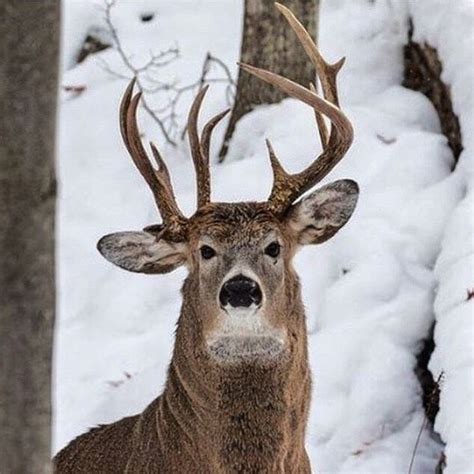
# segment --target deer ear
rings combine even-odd
[[[288,224],[295,234],[300,245],[313,244],[318,244],[327,240],[337,233],[337,231],[347,223],[353,212],[356,206],[358,198],[359,190],[357,183],[351,180],[339,180],[322,187],[315,191],[299,202],[292,206],[287,216],[287,220]]]
[[[186,259],[186,252],[187,246],[185,242],[181,243],[171,242],[145,231],[139,232],[119,232],[107,235],[101,238],[97,245],[99,252],[109,261],[119,267],[132,272],[151,274],[160,274],[170,272],[185,263]]]

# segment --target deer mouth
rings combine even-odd
[[[209,351],[213,359],[222,364],[229,364],[257,362],[268,362],[279,358],[285,350],[285,342],[282,338],[270,335],[265,336],[224,336],[214,339],[208,346]]]
[[[213,358],[224,363],[255,360],[267,360],[276,358],[284,351],[286,343],[285,332],[270,325],[258,307],[227,310],[222,311],[217,326],[207,340],[208,350]]]

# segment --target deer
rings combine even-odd
[[[311,376],[308,360],[308,335],[299,279],[291,261],[303,245],[323,243],[332,237],[348,222],[356,206],[359,190],[355,180],[340,179],[307,193],[331,171],[347,152],[353,140],[353,126],[339,106],[336,79],[345,59],[331,65],[323,59],[310,35],[288,8],[276,4],[314,65],[322,90],[320,97],[314,84],[306,87],[269,71],[241,63],[242,69],[313,108],[322,146],[321,154],[303,171],[291,174],[284,169],[270,142],[266,142],[273,175],[273,185],[268,199],[263,202],[211,202],[210,145],[212,132],[229,110],[216,115],[198,133],[198,115],[208,87],[202,88],[194,99],[188,115],[187,130],[192,158],[196,173],[197,209],[191,217],[185,217],[178,206],[168,169],[157,147],[150,142],[150,149],[156,163],[155,168],[141,140],[137,122],[137,109],[142,94],[133,94],[134,80],[127,87],[120,105],[120,128],[124,143],[136,167],[152,191],[162,222],[137,231],[117,232],[101,237],[97,249],[108,261],[127,271],[148,274],[164,274],[184,265],[188,272],[182,288],[182,304],[164,390],[142,413],[94,428],[76,438],[54,458],[55,472],[64,473],[310,473],[312,468],[304,445],[311,393]]]

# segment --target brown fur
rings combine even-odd
[[[310,375],[308,366],[306,328],[299,283],[290,261],[293,252],[290,235],[285,234],[281,224],[259,204],[253,203],[213,204],[196,214],[191,221],[189,241],[197,241],[204,230],[222,240],[232,240],[239,252],[245,252],[246,245],[254,245],[264,231],[276,226],[287,243],[282,292],[276,313],[272,318],[275,325],[284,325],[287,333],[287,346],[281,356],[267,360],[237,361],[227,365],[214,361],[205,344],[205,334],[211,327],[205,311],[206,303],[195,296],[200,294],[197,263],[190,263],[190,274],[183,286],[183,305],[178,323],[174,353],[168,371],[167,381],[163,394],[155,400],[138,416],[123,419],[113,424],[96,428],[76,439],[55,457],[56,473],[131,472],[197,472],[201,473],[260,472],[264,473],[310,472],[309,462],[304,448],[304,436],[310,398]]]

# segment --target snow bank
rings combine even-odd
[[[472,472],[474,468],[474,431],[473,427],[474,405],[474,353],[473,349],[474,331],[473,309],[474,299],[469,299],[469,293],[474,287],[474,230],[473,213],[474,179],[473,173],[474,153],[473,131],[474,127],[474,66],[472,61],[474,40],[474,3],[469,0],[458,0],[455,5],[439,0],[424,0],[408,3],[414,20],[414,41],[427,42],[437,49],[443,65],[443,81],[450,85],[454,111],[459,117],[464,148],[454,174],[460,182],[460,201],[449,217],[446,225],[440,254],[437,259],[434,271],[437,285],[437,293],[434,306],[436,320],[435,337],[436,348],[430,363],[430,369],[436,377],[443,371],[444,377],[441,394],[440,408],[435,427],[446,444],[445,452],[447,461],[446,473]]]
[[[463,289],[450,293],[453,264],[471,249],[463,246],[470,235],[462,225],[470,205],[459,206],[466,184],[463,172],[450,173],[453,160],[431,104],[422,95],[399,87],[403,71],[402,47],[405,42],[408,8],[405,2],[340,0],[323,3],[321,18],[321,49],[330,60],[348,56],[341,80],[342,104],[355,125],[356,140],[348,155],[326,181],[346,176],[360,182],[361,201],[353,219],[334,239],[321,246],[304,249],[297,258],[310,329],[310,356],[315,380],[307,446],[317,472],[407,472],[423,416],[419,384],[413,371],[421,342],[427,335],[437,313],[437,349],[432,366],[435,373],[443,368],[447,374],[437,426],[448,445],[446,454],[463,451],[470,423],[460,419],[459,402],[468,410],[468,390],[459,390],[459,382],[473,366],[466,356],[470,337],[446,320],[442,327],[440,318],[459,309]],[[138,412],[161,391],[173,342],[173,332],[180,305],[179,289],[185,275],[183,271],[156,277],[127,274],[103,261],[94,248],[99,237],[114,230],[138,229],[158,220],[149,193],[128,157],[118,134],[117,107],[126,82],[108,74],[94,57],[67,71],[62,82],[86,84],[87,90],[75,99],[63,98],[60,119],[59,168],[62,186],[59,210],[59,325],[57,335],[56,450],[89,427]],[[241,2],[204,0],[168,2],[119,1],[114,10],[114,22],[132,59],[139,62],[150,49],[163,50],[178,41],[182,58],[160,72],[163,76],[191,83],[198,76],[207,49],[230,65],[238,58]],[[298,170],[307,165],[319,149],[312,111],[290,98],[277,105],[258,108],[239,123],[225,164],[212,167],[214,196],[218,200],[264,199],[272,182],[263,139],[268,137],[289,170]],[[190,214],[194,204],[194,180],[185,142],[174,148],[161,146],[173,177],[181,207]],[[424,431],[417,454],[414,472],[433,472],[443,448],[429,430]],[[75,24],[69,43],[98,21],[89,15],[91,4],[65,1],[66,25]],[[201,121],[227,106],[223,86],[211,86]],[[117,52],[106,50],[97,55],[115,70],[123,71]],[[141,119],[145,139],[156,138],[157,128],[145,115]],[[151,23],[140,23],[139,14],[152,9],[157,16]],[[191,95],[179,106],[183,123]],[[219,127],[212,152],[216,152],[225,126]],[[465,344],[463,356],[453,349],[453,344]],[[458,78],[460,94],[467,86]],[[445,233],[446,223],[457,232]],[[440,299],[444,286],[448,297]],[[434,307],[437,284],[440,290]]]

